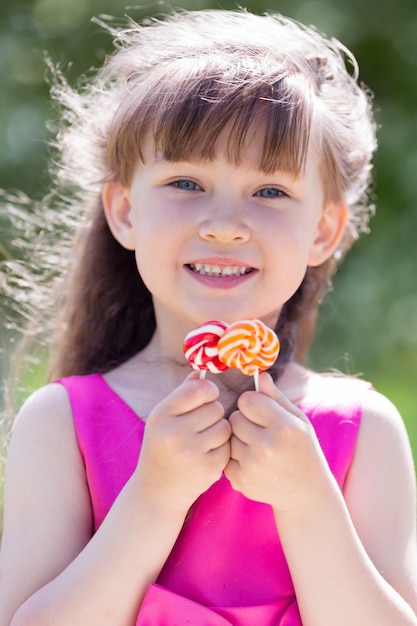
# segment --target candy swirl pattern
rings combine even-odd
[[[190,363],[193,369],[198,370],[209,371],[213,373],[219,373],[228,369],[228,365],[219,359],[218,352],[218,342],[227,328],[227,324],[220,321],[210,321],[188,333],[184,339],[183,348],[185,356]]]
[[[272,366],[278,356],[280,345],[278,338],[273,330],[272,330],[259,320],[243,320],[231,324],[219,339],[217,348],[220,361],[228,367],[233,368],[240,369],[243,374],[251,376]]]

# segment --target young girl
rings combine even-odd
[[[278,15],[256,16],[247,12],[195,11],[119,33],[117,50],[93,82],[74,94],[63,82],[57,89],[68,114],[58,139],[61,149],[60,189],[72,189],[74,220],[79,222],[65,286],[50,286],[62,296],[50,383],[32,395],[22,408],[13,433],[6,475],[4,529],[0,566],[0,626],[271,625],[280,626],[417,626],[417,578],[414,472],[408,440],[397,410],[366,383],[349,377],[314,374],[298,363],[309,342],[315,313],[337,263],[364,225],[374,131],[369,95],[357,85],[356,61],[340,44]],[[190,369],[181,349],[186,333],[209,320],[235,321],[258,318],[276,330],[283,346],[276,366],[261,375],[257,393],[250,378],[233,369],[202,379]],[[66,253],[57,243],[57,257],[64,264]]]

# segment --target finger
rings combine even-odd
[[[264,430],[264,427],[247,418],[241,411],[236,411],[230,415],[229,420],[234,437],[238,439],[245,444],[249,444],[257,438],[260,429]]]
[[[230,444],[228,440],[226,443],[213,450],[209,451],[205,457],[210,461],[210,465],[213,471],[217,472],[217,479],[220,478],[221,474],[227,465],[230,461]]]
[[[230,439],[232,432],[229,422],[226,419],[222,419],[205,431],[199,434],[199,438],[202,443],[203,451],[209,452],[220,448],[227,444],[229,456],[230,454]]]
[[[296,416],[304,419],[305,417],[304,413],[288,399],[286,395],[279,389],[269,373],[265,372],[260,374],[259,380],[260,392],[263,394],[268,396],[277,402],[282,408]]]
[[[229,481],[234,489],[239,490],[238,478],[240,475],[240,466],[238,461],[232,458],[230,458],[225,467],[224,472]]]
[[[280,412],[284,412],[277,401],[266,395],[253,391],[243,393],[238,400],[238,408],[242,415],[250,422],[258,427],[267,428],[273,419],[277,419]],[[249,435],[242,435],[246,440]],[[243,425],[237,425],[238,428]],[[238,422],[238,421],[235,417],[235,421]]]
[[[230,458],[238,462],[242,460],[248,449],[248,445],[238,438],[233,435],[230,439]]]
[[[196,433],[203,433],[211,428],[218,423],[223,420],[224,414],[224,407],[217,401],[211,402],[213,403],[206,404],[178,417],[183,420],[184,428]]]
[[[155,409],[156,412],[160,412],[167,413],[171,415],[183,415],[189,413],[205,404],[214,402],[219,396],[219,391],[216,385],[211,381],[204,379],[199,379],[198,374],[193,372],[186,378],[184,382],[167,396]]]
[[[285,423],[292,421],[295,417],[304,421],[308,421],[306,417],[299,408],[291,403],[288,399],[276,386],[269,374],[263,373],[260,377],[260,392],[258,393],[251,391],[243,393],[238,400],[238,406],[242,413],[251,421],[259,426],[268,427],[272,420],[279,418]]]

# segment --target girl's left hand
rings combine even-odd
[[[234,488],[250,499],[269,504],[278,510],[297,507],[297,503],[306,502],[306,498],[314,497],[314,484],[322,488],[323,469],[327,464],[312,426],[308,418],[277,389],[270,375],[262,372],[259,379],[260,387],[259,392],[251,391],[243,393],[238,402],[238,409],[229,417],[232,429],[231,444],[231,458],[225,469],[225,473]],[[319,480],[314,482],[315,475]]]

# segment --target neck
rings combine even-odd
[[[142,355],[146,358],[150,358],[164,362],[181,366],[189,366],[183,352],[183,343],[185,336],[189,331],[190,327],[178,328],[178,326],[167,328],[163,326],[157,325],[153,336],[147,347],[142,351]]]

